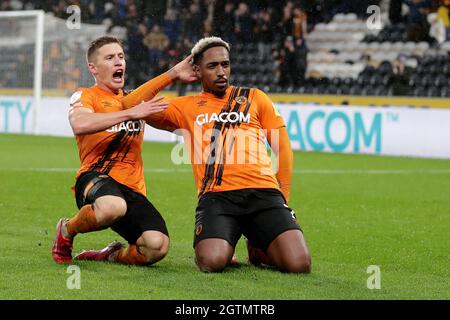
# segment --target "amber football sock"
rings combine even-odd
[[[148,264],[148,261],[146,257],[138,251],[137,246],[138,245],[132,244],[134,245],[130,245],[126,248],[121,249],[112,259],[114,262],[130,265],[144,265]]]
[[[101,230],[106,228],[106,227],[99,225],[96,218],[95,212],[92,205],[84,205],[80,210],[74,217],[69,220],[66,226],[68,234],[72,237],[79,233],[84,233]]]

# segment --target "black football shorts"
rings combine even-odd
[[[145,196],[134,191],[105,174],[93,171],[88,171],[80,175],[76,182],[75,189],[75,194],[77,205],[79,209],[86,204],[92,204],[98,198],[102,196],[109,195],[117,196],[123,198],[127,204],[127,210],[125,215],[113,223],[110,227],[125,239],[131,244],[135,244],[144,231],[152,230],[161,232],[168,236],[168,231],[164,219],[158,211]],[[85,197],[83,192],[90,181],[93,185]]]
[[[209,238],[219,238],[227,240],[234,249],[242,234],[255,246],[265,251],[273,240],[280,234],[287,230],[296,229],[301,230],[296,220],[293,210],[287,206],[286,202],[280,191],[273,189],[243,189],[223,192],[210,192],[203,195],[199,200],[196,212],[196,217],[194,243],[194,248],[199,241]]]

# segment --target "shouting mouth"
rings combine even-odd
[[[116,70],[113,74],[113,82],[118,83],[122,83],[123,81],[124,74],[124,70],[123,69],[120,69]]]

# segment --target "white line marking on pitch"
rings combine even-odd
[[[356,170],[334,169],[294,169],[292,173],[299,174],[358,174],[379,175],[402,174],[450,174],[450,169],[420,169],[416,170],[410,169],[400,169],[386,170],[378,169]],[[77,172],[79,168],[0,168],[0,171],[19,171],[25,172],[29,171],[38,172]],[[143,171],[146,173],[192,173],[191,169],[162,168],[150,168]]]

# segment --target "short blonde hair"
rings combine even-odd
[[[194,46],[191,51],[192,56],[193,54],[194,63],[196,63],[202,56],[204,51],[205,51],[210,48],[215,47],[221,46],[227,49],[228,53],[230,51],[230,47],[228,43],[223,40],[219,37],[212,36],[210,37],[206,37],[199,40]]]
[[[92,41],[89,45],[86,57],[88,62],[92,62],[93,57],[97,50],[104,46],[108,44],[115,43],[119,44],[122,48],[123,50],[123,45],[121,41],[118,38],[110,36],[103,36],[101,37],[96,39]]]

